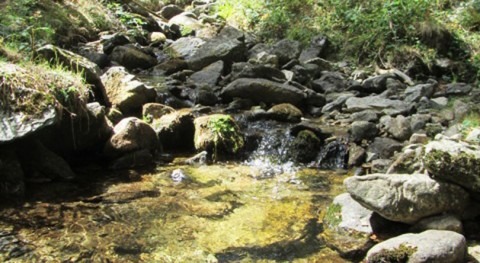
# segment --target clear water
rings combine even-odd
[[[336,194],[343,191],[342,182],[345,176],[313,169],[293,168],[276,169],[269,177],[261,176],[267,164],[258,161],[246,164],[224,164],[205,166],[162,166],[153,171],[139,172],[129,171],[112,173],[105,176],[105,171],[93,171],[86,169],[83,182],[69,183],[59,183],[55,185],[33,185],[31,201],[18,206],[8,206],[3,209],[0,218],[0,260],[14,262],[344,262],[335,252],[329,249],[319,236],[322,231],[320,214],[328,205]]]

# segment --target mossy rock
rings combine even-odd
[[[314,160],[317,155],[321,142],[319,138],[315,134],[315,133],[309,130],[300,131],[293,141],[292,145],[289,150],[288,154],[289,158],[299,162],[306,163]]]

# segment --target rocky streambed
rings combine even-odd
[[[125,5],[148,22],[134,34],[130,31],[100,34],[98,41],[80,44],[68,50],[48,44],[37,51],[38,56],[80,74],[88,85],[47,69],[37,80],[56,80],[57,93],[51,94],[50,83],[28,80],[32,68],[0,62],[2,104],[0,108],[0,194],[3,200],[0,221],[0,259],[13,262],[277,262],[478,262],[480,173],[479,112],[480,91],[477,83],[466,77],[463,83],[448,75],[469,70],[459,68],[459,61],[445,58],[428,67],[417,60],[400,69],[360,68],[342,61],[328,61],[326,55],[332,50],[327,37],[315,36],[308,45],[286,39],[273,43],[262,43],[253,36],[227,25],[220,17],[209,15],[214,1],[194,1],[190,7],[166,6],[155,15]]]

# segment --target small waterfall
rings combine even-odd
[[[346,169],[347,165],[348,153],[348,143],[346,138],[338,138],[334,140],[325,144],[321,149],[315,161],[310,166],[317,167],[323,169]]]

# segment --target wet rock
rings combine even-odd
[[[74,178],[75,174],[68,163],[61,157],[47,148],[38,140],[34,140],[32,141],[26,141],[17,146],[17,153],[27,180],[36,181],[48,181],[57,179],[70,180]]]
[[[143,105],[142,110],[142,115],[144,119],[145,119],[150,123],[157,119],[159,119],[163,116],[174,112],[176,111],[172,108],[168,106],[162,104],[156,103],[147,103]]]
[[[373,110],[377,111],[382,112],[389,115],[396,115],[400,114],[409,113],[410,109],[410,105],[402,101],[396,100],[385,99],[380,96],[370,96],[368,97],[361,97],[363,98],[356,97],[352,97],[348,99],[345,103],[347,112],[357,112],[367,110]]]
[[[377,137],[376,137],[373,142],[369,146],[367,150],[372,156],[370,157],[370,161],[376,159],[387,159],[391,157],[392,157],[395,152],[399,152],[403,149],[403,144],[395,140],[389,138]]]
[[[385,241],[375,246],[367,252],[367,262],[416,262],[420,263],[435,262],[464,262],[467,250],[465,237],[457,233],[450,231],[429,230],[418,234],[405,234]]]
[[[365,207],[379,214],[383,217],[393,221],[412,224],[425,217],[442,213],[451,212],[454,214],[461,214],[469,199],[468,193],[459,186],[447,183],[434,181],[428,175],[420,174],[414,174],[410,175],[404,174],[373,174],[365,176],[356,176],[347,178],[344,183],[347,190],[355,200]]]
[[[333,202],[326,211],[323,220],[323,224],[325,229],[321,236],[326,241],[326,245],[339,252],[342,257],[351,260],[358,260],[364,257],[367,252],[374,244],[370,236],[374,234],[374,221],[373,212],[365,208],[353,199],[347,192],[334,198]]]
[[[179,14],[183,13],[183,9],[176,5],[170,4],[172,5],[167,5],[162,8],[159,12],[159,14],[163,17],[168,20]]]
[[[280,66],[281,65],[283,65],[290,61],[294,59],[297,59],[300,54],[301,50],[301,46],[300,42],[292,40],[286,39],[284,39],[279,41],[272,46],[272,53],[276,55],[278,58]]]
[[[380,122],[382,123],[385,128],[385,129],[391,136],[393,138],[400,141],[404,141],[410,138],[410,137],[412,133],[410,120],[402,115],[398,115],[397,117],[393,118],[389,116],[385,116],[381,118]]]
[[[40,48],[36,50],[36,53],[50,62],[56,65],[60,64],[64,66],[73,72],[77,72],[82,74],[87,82],[95,87],[93,90],[95,98],[103,104],[105,105],[109,105],[106,95],[105,89],[100,79],[101,71],[99,67],[94,63],[88,59],[82,56],[70,51],[57,47],[53,45],[49,44]]]
[[[25,193],[24,174],[23,170],[19,161],[17,155],[13,149],[4,148],[0,148],[0,196],[4,198],[19,198],[23,197]]]
[[[115,61],[126,68],[130,70],[139,68],[143,69],[147,69],[152,67],[157,64],[157,60],[153,57],[145,53],[140,49],[130,45],[120,46],[115,47],[110,55],[111,61]]]
[[[194,117],[190,109],[183,109],[164,115],[158,119],[154,119],[152,125],[160,140],[165,150],[170,151],[182,149],[186,150],[190,150],[193,148],[194,130]]]
[[[143,150],[148,150],[151,155],[161,150],[160,144],[154,130],[146,123],[134,117],[126,118],[119,122],[114,128],[114,135],[109,139],[104,148],[105,155],[113,159],[124,155]]]
[[[198,70],[214,62],[219,60],[223,60],[228,66],[235,62],[243,61],[246,47],[244,42],[239,40],[236,38],[230,38],[227,33],[223,35],[221,31],[218,36],[209,40],[199,47],[197,51],[189,58],[185,58],[188,64],[190,69],[194,70]]]
[[[447,181],[461,186],[477,195],[480,194],[480,173],[477,171],[480,166],[480,147],[475,145],[455,141],[444,138],[443,139],[432,141],[425,146],[424,166],[432,177]]]
[[[284,122],[300,122],[303,115],[301,111],[296,107],[291,104],[287,103],[281,103],[283,104],[279,104],[275,105],[269,109],[266,113],[266,118]]]
[[[126,153],[112,161],[110,165],[109,166],[110,169],[116,170],[141,167],[149,165],[153,163],[153,157],[152,152],[148,149],[143,149],[137,151]]]
[[[181,169],[177,169],[173,170],[170,176],[173,182],[176,183],[180,183],[184,181],[189,179],[189,176]]]
[[[221,97],[228,100],[236,97],[250,99],[256,102],[275,103],[290,103],[296,105],[300,103],[305,98],[305,94],[300,90],[293,86],[264,79],[253,79],[241,78],[232,82],[221,91]]]
[[[196,118],[194,121],[195,130],[194,141],[194,145],[197,150],[206,150],[215,154],[214,158],[218,159],[221,156],[216,156],[217,152],[220,153],[234,154],[243,149],[245,142],[242,134],[238,126],[232,117],[228,115],[218,114],[214,114]]]
[[[350,136],[352,140],[352,141],[357,142],[357,143],[362,141],[363,140],[369,140],[375,138],[378,133],[378,130],[375,124],[370,122],[364,121],[356,121],[352,123],[350,132]]]
[[[207,66],[200,71],[196,72],[189,77],[189,81],[193,83],[195,86],[200,87],[205,86],[212,87],[216,86],[219,79],[223,72],[224,66],[224,62],[220,60]]]
[[[421,220],[411,227],[410,231],[417,232],[422,232],[428,230],[441,230],[452,231],[461,234],[463,233],[463,226],[461,220],[457,216],[451,215],[441,215],[437,216],[429,217]]]
[[[206,151],[202,151],[194,156],[185,160],[185,164],[193,165],[194,164],[203,165],[207,164],[208,152]]]
[[[298,133],[293,141],[291,146],[288,151],[287,155],[293,160],[303,163],[307,163],[313,161],[317,155],[321,142],[319,138],[311,131],[307,130],[303,130]]]
[[[107,95],[113,106],[118,107],[122,113],[127,114],[135,113],[141,111],[143,104],[155,101],[156,93],[153,88],[148,87],[137,79],[134,75],[127,73],[123,67],[113,67],[103,74],[101,78],[106,87]]]

